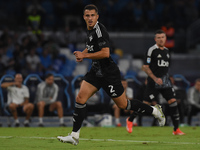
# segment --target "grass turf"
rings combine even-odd
[[[18,128],[0,128],[0,150],[59,150],[66,149],[97,150],[145,150],[179,150],[177,149],[186,150],[200,150],[200,127],[185,127],[180,129],[187,134],[186,135],[180,136],[176,136],[172,135],[172,127],[133,127],[133,133],[129,134],[126,130],[125,127],[109,128],[98,127],[90,128],[83,127],[81,130],[81,134],[78,146],[76,146],[66,143],[62,143],[55,138],[59,135],[66,135],[71,132],[72,127],[65,127],[61,128],[57,127],[51,128],[46,127],[44,128],[24,128],[22,127]]]

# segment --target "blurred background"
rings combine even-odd
[[[60,98],[63,102],[64,112],[65,115],[71,115],[73,111],[68,110],[72,110],[75,99],[74,91],[78,84],[76,81],[81,77],[90,69],[91,60],[86,59],[81,63],[76,63],[73,51],[81,51],[85,48],[86,34],[86,26],[83,17],[83,9],[86,4],[95,4],[99,10],[99,21],[104,24],[109,33],[111,42],[111,56],[118,65],[122,74],[128,79],[131,78],[128,82],[133,82],[134,94],[138,89],[137,84],[144,81],[146,75],[141,69],[143,62],[143,57],[148,48],[155,44],[154,37],[154,32],[158,29],[165,30],[167,37],[166,47],[170,50],[172,62],[170,68],[170,75],[174,76],[176,83],[181,82],[180,87],[187,91],[189,87],[194,85],[195,80],[200,77],[200,0],[0,0],[0,71],[1,83],[7,81],[13,81],[13,76],[17,73],[22,73],[25,80],[25,84],[29,87],[31,94],[31,102],[33,102],[36,86],[47,73],[52,73],[56,76],[55,81],[59,86],[61,90]],[[104,101],[110,101],[110,98],[104,93]],[[3,94],[1,94],[1,102],[3,105]]]
[[[172,55],[172,62],[170,74],[183,74],[192,84],[196,78],[200,76],[200,0],[55,0],[0,0],[0,76],[7,74],[14,74],[18,72],[22,73],[25,77],[31,73],[35,73],[42,77],[48,72],[58,73],[67,78],[71,78],[77,75],[85,74],[90,67],[90,60],[86,60],[82,63],[76,63],[73,55],[73,51],[78,50],[82,51],[85,47],[86,29],[82,11],[85,5],[93,3],[98,7],[100,16],[99,21],[105,25],[110,35],[112,47],[112,57],[118,65],[123,75],[133,75],[139,78],[146,78],[145,74],[141,69],[143,62],[143,56],[146,50],[154,44],[154,32],[158,29],[162,29],[166,32],[168,39],[166,45],[169,48]]]

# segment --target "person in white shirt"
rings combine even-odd
[[[43,124],[43,118],[45,109],[47,108],[49,112],[54,112],[52,111],[57,110],[58,116],[60,120],[60,126],[65,126],[64,122],[63,113],[63,109],[61,101],[57,101],[57,98],[59,89],[57,84],[55,83],[54,82],[54,78],[53,74],[47,74],[45,78],[45,81],[38,84],[36,94],[36,98],[35,100],[37,104],[39,117],[39,126],[41,127],[45,126]]]
[[[199,111],[200,113],[200,78],[198,78],[197,80],[196,78],[195,85],[188,90],[187,96],[189,105],[188,116],[188,125],[191,125],[192,116],[198,113]]]
[[[21,74],[16,74],[15,77],[14,82],[5,82],[1,84],[2,89],[3,88],[7,88],[8,92],[8,98],[7,103],[8,107],[12,114],[15,120],[15,125],[16,127],[20,126],[20,123],[18,119],[18,112],[19,112],[21,108],[26,115],[26,118],[24,122],[24,126],[27,127],[29,127],[29,120],[32,114],[34,107],[34,105],[33,104],[29,102],[29,92],[28,88],[24,85],[22,84],[23,80],[23,78]]]
[[[30,73],[36,73],[39,69],[40,63],[40,59],[38,55],[37,56],[35,47],[32,47],[30,50],[29,54],[26,56],[26,61],[28,65],[28,69]]]

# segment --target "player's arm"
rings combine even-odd
[[[109,48],[107,47],[103,48],[102,47],[101,51],[100,51],[93,53],[84,53],[84,50],[83,52],[75,51],[74,54],[75,55],[77,59],[82,59],[86,58],[91,59],[98,59],[109,58],[110,54]]]
[[[144,70],[146,74],[154,80],[154,82],[160,85],[163,84],[162,79],[161,78],[157,78],[153,73],[151,69],[150,70],[149,65],[143,65],[142,68],[143,72]]]
[[[76,59],[77,62],[82,62],[83,58],[80,58],[76,57]],[[81,52],[79,51],[81,53],[88,53],[88,49],[86,48]],[[75,51],[74,54],[76,56],[76,54],[78,51]]]

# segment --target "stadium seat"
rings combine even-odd
[[[126,75],[124,78],[126,79],[128,83],[128,87],[132,88],[134,93],[134,96],[138,94],[137,93],[139,89],[139,88],[142,84],[135,76],[131,75]]]
[[[65,77],[63,75],[59,74],[53,74],[54,76],[54,81],[58,86],[59,87],[58,100],[60,100],[62,102],[64,111],[64,115],[71,115],[73,112],[71,104],[71,100],[70,96],[68,92],[69,83]]]
[[[41,76],[39,76],[36,74],[31,74],[29,75],[25,78],[25,79],[23,83],[25,84],[23,85],[26,85],[29,89],[30,97],[29,101],[32,103],[34,103],[35,99],[36,92],[37,88],[37,85],[43,81],[40,77]]]
[[[0,106],[1,106],[2,116],[8,116],[7,121],[8,127],[12,126],[11,125],[11,123],[10,119],[11,115],[9,111],[6,109],[7,97],[7,90],[2,88],[1,87],[0,85],[0,100],[1,105]],[[0,84],[2,84],[4,82],[13,82],[14,80],[14,76],[12,75],[6,75],[2,76],[2,77],[0,81]]]
[[[180,88],[182,88],[186,90],[186,93],[190,87],[190,82],[181,74],[177,74],[173,75],[173,76],[175,83],[175,85],[179,87]]]

